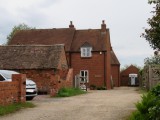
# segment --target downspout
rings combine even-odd
[[[71,54],[73,53],[69,52],[69,61],[70,69],[72,67],[71,62]]]
[[[107,87],[106,84],[106,51],[104,51],[104,86]]]

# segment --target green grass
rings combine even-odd
[[[84,94],[87,92],[85,91],[84,91],[78,88],[61,88],[56,96],[57,97],[68,97],[77,95]]]
[[[31,108],[35,107],[35,105],[29,102],[24,102],[26,103],[17,103],[5,106],[0,106],[0,116],[6,115],[7,114],[12,113],[24,108]]]
[[[139,87],[134,91],[136,91],[141,94],[143,94],[147,93],[147,90],[144,88]]]

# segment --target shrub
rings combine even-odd
[[[137,110],[134,112],[132,114],[130,118],[130,120],[160,120],[160,84],[159,84],[146,94],[144,94],[143,93],[142,100],[136,104],[136,106]]]
[[[77,95],[86,93],[86,91],[82,91],[81,89],[77,88],[62,88],[57,92],[59,93],[55,96],[60,97],[68,97]]]
[[[151,92],[156,96],[159,96],[160,98],[160,84],[158,84],[158,85],[153,88],[152,88]]]
[[[133,112],[131,116],[130,115],[129,120],[146,120],[144,118],[146,117],[139,112],[140,111],[136,111],[134,112]]]
[[[143,95],[142,97],[142,101],[137,103],[136,106],[139,112],[143,114],[147,114],[148,113],[148,109],[152,106],[154,106],[155,102],[152,101],[155,101],[155,96],[149,92],[149,93]]]

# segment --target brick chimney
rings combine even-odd
[[[112,47],[110,47],[111,51],[113,51]]]
[[[106,25],[104,20],[102,20],[101,28],[102,32],[106,32]]]
[[[70,28],[74,28],[74,24],[73,26],[72,21],[70,21],[69,29]]]

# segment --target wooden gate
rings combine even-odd
[[[145,66],[144,69],[144,73],[145,85],[148,90],[150,89],[159,83],[160,83],[160,65],[148,65],[150,66]]]
[[[75,77],[75,88],[79,88],[83,90],[86,90],[87,92],[87,86],[86,88],[87,81],[86,77],[83,77],[84,81],[82,81],[82,78],[78,73]]]

